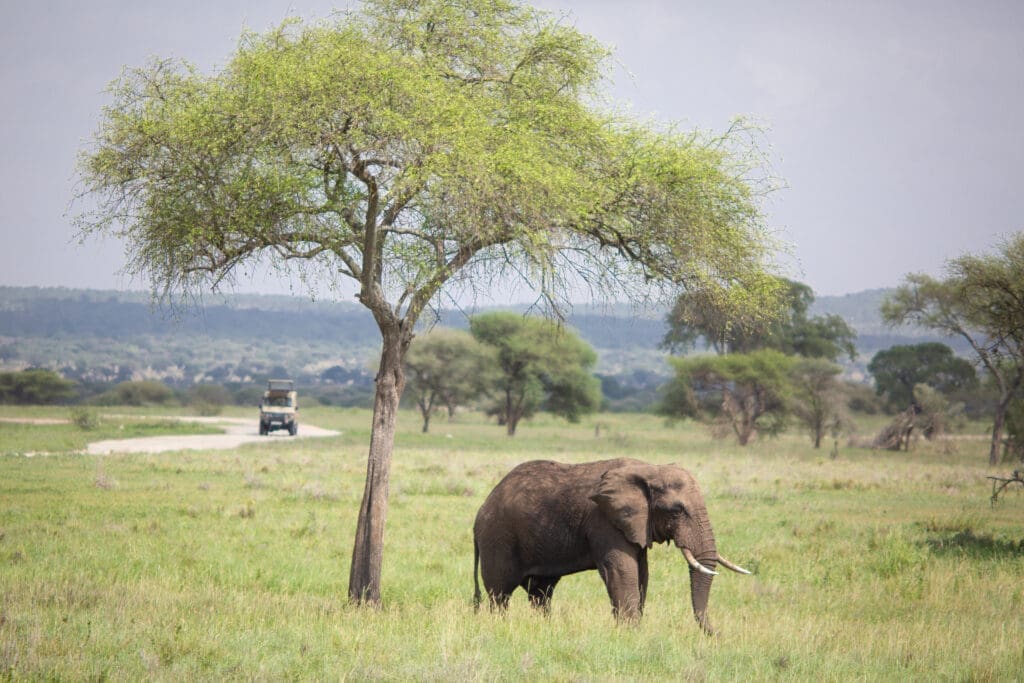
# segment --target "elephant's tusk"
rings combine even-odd
[[[684,547],[683,546],[682,551],[689,565],[695,570],[707,575],[717,575],[717,573],[698,562],[692,553],[688,548]]]
[[[731,562],[725,558],[720,555],[718,557],[718,562],[727,568],[735,572],[748,575],[753,573]]]

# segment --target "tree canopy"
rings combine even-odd
[[[999,395],[994,417],[988,462],[994,465],[998,460],[1007,408],[1011,401],[1020,394],[1024,377],[1024,233],[1018,233],[1003,242],[996,254],[962,256],[947,262],[945,279],[937,279],[924,274],[909,274],[903,283],[882,305],[883,318],[892,325],[917,324],[967,341],[997,387]]]
[[[698,417],[710,415],[720,434],[733,433],[742,447],[759,434],[770,436],[778,434],[785,429],[790,412],[791,374],[797,360],[772,349],[764,349],[754,352],[669,359],[675,370],[675,377],[666,385],[661,411],[671,417]]]
[[[76,384],[66,379],[54,371],[40,368],[30,368],[17,372],[0,372],[0,404],[34,404],[41,405],[67,402],[76,396]]]
[[[774,315],[754,319],[739,318],[718,306],[713,297],[700,290],[686,291],[679,295],[667,317],[668,328],[661,346],[672,351],[693,348],[701,339],[718,353],[742,353],[765,348],[776,349],[786,354],[835,361],[844,354],[852,360],[856,354],[855,344],[856,333],[839,315],[808,316],[809,310],[814,301],[813,290],[805,284],[781,278],[777,282],[780,294],[777,308]]]
[[[790,372],[792,391],[789,402],[791,412],[808,430],[815,448],[819,448],[826,433],[838,434],[850,422],[845,405],[845,397],[838,377],[842,371],[841,367],[823,358],[801,358],[793,366]]]
[[[874,378],[876,393],[880,396],[885,396],[891,408],[902,410],[915,403],[914,389],[917,384],[924,384],[946,395],[956,390],[973,387],[977,384],[977,376],[973,365],[967,360],[957,357],[947,345],[934,342],[912,345],[897,345],[878,352],[872,359],[867,368]]]
[[[571,330],[550,320],[533,318],[510,312],[496,312],[473,316],[470,321],[471,332],[477,340],[496,349],[498,372],[491,411],[505,425],[509,436],[514,435],[520,421],[531,416],[540,408],[575,422],[582,416],[599,408],[601,400],[600,381],[590,373],[597,359],[595,351]]]
[[[493,274],[522,275],[553,305],[572,284],[648,297],[660,287],[706,291],[724,309],[757,319],[773,293],[774,281],[766,272],[773,245],[764,227],[760,200],[771,184],[749,128],[735,124],[721,134],[681,131],[672,126],[639,122],[603,105],[608,49],[555,17],[510,0],[368,0],[328,22],[307,25],[293,18],[264,34],[246,33],[226,66],[208,75],[185,63],[162,59],[126,71],[113,85],[93,142],[80,161],[82,190],[96,205],[76,218],[82,234],[111,233],[125,240],[129,273],[148,276],[157,295],[167,298],[218,286],[259,263],[298,269],[306,278],[347,278],[375,319],[383,337],[364,495],[358,518],[349,587],[350,600],[377,604],[396,410],[406,382],[401,364],[421,313],[451,285],[493,282]]]
[[[430,419],[435,411],[442,406],[447,409],[449,416],[453,415],[457,407],[462,406],[484,394],[496,378],[495,368],[496,362],[494,350],[480,343],[464,330],[438,328],[414,339],[405,359],[409,387],[423,418],[423,432],[428,432]]]

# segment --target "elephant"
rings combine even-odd
[[[706,634],[715,633],[706,614],[710,589],[718,564],[743,575],[751,573],[719,555],[702,494],[692,474],[677,466],[652,464],[632,459],[623,458],[579,464],[565,464],[547,460],[528,461],[515,467],[500,481],[481,506],[474,523],[474,604],[478,610],[481,602],[478,571],[493,607],[503,611],[517,585],[526,591],[533,606],[548,612],[555,586],[562,576],[596,568],[605,583],[616,621],[638,621],[643,612],[648,583],[647,553],[652,544],[673,541],[688,562],[691,585],[691,601],[695,619]]]

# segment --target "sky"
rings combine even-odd
[[[898,285],[907,272],[942,275],[945,262],[962,254],[994,251],[1003,239],[1024,228],[1024,4],[1016,0],[862,0],[855,2],[780,0],[774,2],[671,0],[534,0],[616,51],[610,93],[640,117],[676,122],[682,127],[723,132],[738,115],[763,125],[773,173],[786,183],[766,203],[766,224],[787,247],[782,262],[788,276],[809,284],[820,297]],[[70,217],[83,206],[71,203],[76,190],[76,161],[98,126],[108,84],[126,67],[141,66],[152,57],[182,58],[209,72],[228,61],[244,28],[263,32],[288,16],[323,19],[344,1],[194,0],[0,0],[0,241],[0,286],[55,286],[98,289],[145,289],[148,283],[123,275],[123,246],[111,238],[77,241]],[[234,292],[295,293],[295,286],[266,271],[236,283]]]

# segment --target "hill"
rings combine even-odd
[[[257,295],[215,295],[188,308],[170,309],[154,306],[147,293],[49,288],[0,287],[0,369],[9,370],[33,366],[50,368],[83,383],[104,383],[134,379],[157,379],[182,386],[202,382],[246,384],[277,375],[289,375],[305,386],[363,387],[362,393],[371,386],[380,337],[373,319],[363,307],[351,302],[314,301],[304,297]],[[622,305],[577,305],[565,321],[599,352],[597,371],[611,386],[653,389],[667,378],[670,371],[658,346],[665,330],[664,310],[635,311]],[[858,331],[858,360],[848,368],[850,376],[863,377],[863,368],[877,350],[899,343],[916,343],[939,338],[920,330],[886,328],[879,317],[879,304],[889,290],[872,290],[844,296],[818,298],[811,313],[840,315]],[[473,311],[443,310],[429,323],[465,328]],[[511,307],[526,312],[526,306]]]

